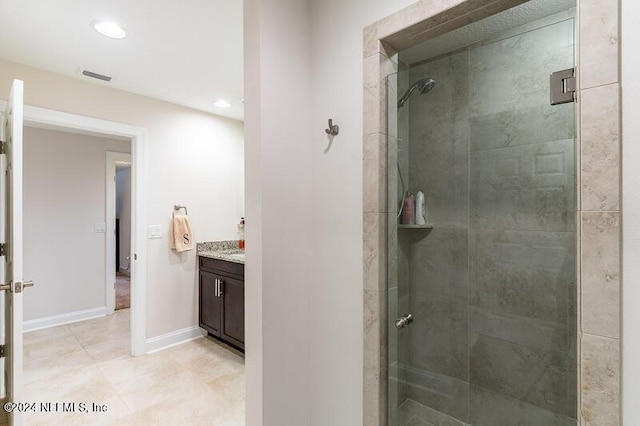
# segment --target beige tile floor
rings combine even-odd
[[[107,412],[69,413],[38,413],[26,415],[25,425],[185,425],[244,426],[245,389],[244,380],[244,360],[241,355],[210,338],[197,339],[159,352],[139,357],[129,356],[129,311],[127,308],[107,317],[26,333],[24,337],[24,354],[25,402],[84,403],[90,412],[94,404],[107,406]]]

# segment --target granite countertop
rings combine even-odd
[[[213,242],[197,243],[197,255],[199,256],[217,259],[235,263],[244,264],[245,257],[244,250],[238,248],[238,241],[217,241]]]

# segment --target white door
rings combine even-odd
[[[4,302],[2,306],[4,314],[0,320],[4,334],[4,374],[2,378],[5,391],[5,411],[9,411],[9,425],[22,426],[22,414],[17,410],[12,410],[12,404],[22,402],[23,383],[22,379],[23,357],[22,321],[23,317],[23,288],[34,284],[23,280],[22,188],[23,164],[23,81],[14,80],[3,117],[2,134],[3,148],[0,157],[0,226],[0,241],[5,248],[1,255],[5,260],[0,262],[1,283],[5,283],[0,287]]]

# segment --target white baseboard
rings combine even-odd
[[[23,323],[23,332],[33,331],[52,327],[72,323],[105,316],[107,313],[107,307],[101,307],[86,310],[51,316],[25,321]]]
[[[183,343],[203,337],[206,333],[198,326],[193,326],[146,340],[145,348],[145,352],[148,353],[156,352]]]

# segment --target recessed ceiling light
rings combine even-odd
[[[231,106],[231,105],[228,101],[221,99],[214,103],[214,105],[220,108],[230,108]]]
[[[116,39],[122,39],[126,37],[126,31],[116,24],[112,22],[96,21],[92,22],[93,27],[96,31],[105,36]]]

